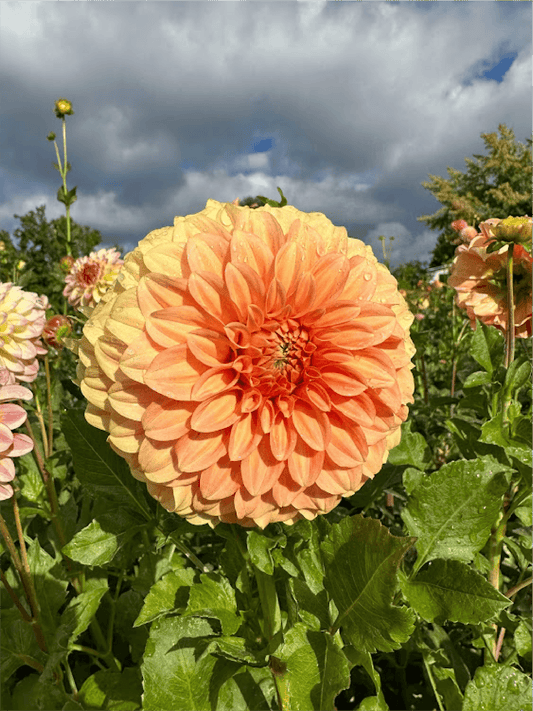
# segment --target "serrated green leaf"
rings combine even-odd
[[[326,629],[330,627],[333,621],[330,617],[329,608],[329,603],[326,590],[322,589],[319,593],[313,593],[305,581],[296,578],[289,580],[289,587],[296,605],[297,613],[301,620],[310,628],[315,630]]]
[[[53,558],[44,550],[40,546],[39,542],[36,537],[31,542],[28,548],[28,562],[33,577],[36,595],[39,604],[45,636],[50,637],[54,634],[57,627],[57,612],[65,601],[67,585],[66,572],[63,566],[63,562]]]
[[[76,534],[67,545],[61,550],[70,558],[85,565],[94,566],[104,565],[110,562],[118,552],[136,532],[136,528],[118,533],[103,530],[98,521],[92,521],[90,524]]]
[[[70,700],[67,694],[51,681],[45,682],[36,674],[31,674],[17,683],[13,691],[10,711],[44,711],[61,708]]]
[[[522,356],[516,359],[510,364],[506,374],[505,387],[508,392],[515,393],[519,391],[527,383],[531,376],[531,363]]]
[[[218,711],[238,711],[242,710],[269,711],[273,708],[275,689],[271,672],[268,668],[244,667],[237,662],[233,662],[227,659],[218,658],[214,668],[210,690],[211,709]]]
[[[64,626],[68,633],[68,642],[69,646],[88,628],[98,609],[101,600],[108,590],[107,580],[99,581],[100,585],[89,590],[84,591],[71,600],[69,604],[62,614],[59,622],[60,626]]]
[[[343,637],[362,652],[391,651],[400,647],[411,635],[414,627],[414,613],[407,608],[393,606],[392,600],[397,584],[397,570],[404,555],[415,539],[394,537],[376,519],[367,519],[357,515],[332,526],[329,534],[320,546],[325,562],[326,573],[324,583],[340,614],[334,626],[341,626]]]
[[[426,478],[426,474],[418,469],[412,468],[408,468],[404,470],[402,477],[403,479],[403,484],[406,492],[409,496],[413,492],[416,487]]]
[[[153,585],[145,599],[143,607],[133,626],[137,627],[152,621],[160,617],[167,612],[171,611],[186,605],[188,600],[190,587],[193,583],[195,574],[192,568],[185,568],[180,570],[169,572]]]
[[[414,433],[402,427],[402,437],[400,443],[389,452],[388,463],[395,466],[407,465],[422,470],[426,469],[430,461],[430,452],[425,439],[420,433]]]
[[[436,622],[440,624],[446,620],[468,624],[475,624],[491,620],[503,609],[512,603],[490,584],[479,573],[460,561],[437,559],[431,561],[410,580],[406,576],[400,575],[400,586],[410,605],[428,622]]]
[[[450,558],[469,562],[488,540],[491,528],[500,511],[504,494],[507,488],[507,480],[503,473],[508,470],[491,457],[485,457],[474,461],[456,461],[445,465],[427,477],[414,491],[401,515],[411,535],[417,536],[416,546],[418,557],[415,567],[417,571],[426,561],[437,558]]]
[[[150,520],[152,515],[147,505],[145,487],[133,477],[125,460],[116,454],[107,443],[107,434],[88,424],[82,413],[76,410],[64,411],[61,417],[61,427],[72,454],[77,478],[93,497],[104,497],[108,500],[114,500],[123,506],[128,506],[140,512],[146,520]]]
[[[521,620],[518,625],[514,633],[514,639],[517,652],[523,657],[531,657],[532,651],[532,645],[531,622],[529,621]]]
[[[142,707],[142,684],[139,669],[129,667],[119,673],[106,670],[97,672],[86,679],[79,691],[79,699],[83,705],[83,708],[100,709],[107,711],[139,711]]]
[[[462,711],[531,711],[532,707],[531,697],[532,693],[532,683],[530,678],[513,667],[495,665],[480,667],[476,670],[474,678],[466,687],[463,707]]]
[[[190,589],[189,599],[185,615],[218,619],[222,626],[223,634],[230,636],[236,632],[242,623],[242,619],[237,613],[237,608],[234,590],[227,579],[221,575],[213,573],[200,574],[200,583],[193,584]]]
[[[44,665],[46,656],[39,648],[30,625],[21,619],[17,610],[2,610],[2,620],[0,640],[0,678],[3,684],[15,673],[17,669],[27,663],[28,659],[33,660],[38,664]]]
[[[278,672],[278,686],[281,696],[293,711],[333,711],[336,696],[350,685],[350,676],[348,662],[336,640],[328,632],[310,631],[303,623],[299,622],[284,634],[284,642],[276,652],[276,658],[281,664],[281,668]]]
[[[267,655],[254,650],[250,650],[245,639],[240,637],[227,637],[223,636],[215,638],[208,648],[211,653],[215,654],[219,654],[231,660],[245,663],[252,666],[266,667],[268,663]]]
[[[144,688],[143,705],[145,709],[181,711],[205,711],[210,709],[209,692],[214,667],[217,660],[213,655],[205,652],[206,643],[214,634],[209,622],[205,619],[186,617],[158,619],[152,623],[141,667]]]

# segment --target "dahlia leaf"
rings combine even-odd
[[[330,616],[327,592],[324,588],[317,594],[313,593],[308,584],[300,579],[296,578],[289,580],[289,587],[296,606],[297,614],[301,620],[309,628],[314,630],[329,629],[333,621]]]
[[[479,573],[460,561],[437,559],[428,563],[411,581],[404,575],[400,573],[400,586],[408,602],[425,621],[440,624],[446,620],[468,624],[474,624],[489,621],[512,602],[497,590]]]
[[[138,526],[119,533],[103,530],[99,522],[95,520],[76,534],[72,539],[62,550],[69,558],[85,565],[98,566],[109,563],[132,536],[138,532]]]
[[[201,583],[193,584],[190,590],[189,600],[185,614],[197,617],[215,618],[220,621],[224,635],[233,635],[241,625],[242,619],[237,613],[237,607],[235,597],[235,593],[228,580],[220,575],[213,573],[200,575]]]
[[[488,328],[479,322],[472,338],[472,343],[470,348],[470,352],[474,359],[491,375],[493,371],[493,367],[489,347],[486,336],[486,329]]]
[[[189,595],[189,591],[194,579],[194,570],[191,568],[186,568],[175,571],[172,571],[166,574],[152,586],[144,601],[143,607],[133,625],[135,627],[151,622],[168,612],[186,606]]]
[[[445,465],[425,478],[416,488],[401,514],[410,534],[417,537],[416,548],[419,555],[415,565],[415,573],[427,561],[437,558],[471,561],[488,540],[492,527],[501,509],[502,499],[508,485],[506,475],[510,470],[499,463],[492,457],[486,456],[473,461],[456,461]]]
[[[225,658],[234,661],[238,661],[249,665],[261,667],[266,667],[268,662],[266,654],[254,651],[248,649],[246,640],[241,637],[230,636],[228,637],[222,636],[214,639],[209,648],[212,653],[219,654]]]
[[[431,457],[430,451],[423,436],[419,433],[414,433],[410,431],[410,422],[408,426],[402,427],[402,437],[400,443],[390,451],[387,462],[396,466],[406,465],[411,466],[421,470],[427,470]]]
[[[146,503],[145,487],[132,477],[128,466],[124,459],[115,453],[108,444],[106,434],[89,425],[80,411],[69,410],[64,412],[61,418],[61,428],[72,453],[76,475],[82,485],[94,498],[101,497],[120,502],[123,506],[127,502],[133,508],[141,511],[146,520],[153,518]]]
[[[494,664],[489,666],[478,667],[474,677],[467,685],[464,698],[463,711],[524,711],[531,708],[532,681],[530,677],[511,666]]]
[[[72,599],[67,607],[63,612],[59,624],[59,629],[66,633],[68,648],[88,628],[98,609],[102,598],[108,590],[108,581],[104,578],[90,578],[86,583],[92,583],[91,588],[85,590]]]
[[[59,609],[65,602],[67,585],[66,575],[59,560],[50,556],[40,545],[38,539],[34,538],[28,548],[28,562],[34,581],[36,596],[40,607],[44,633],[53,637],[57,627],[57,613]]]
[[[255,566],[268,575],[273,575],[274,569],[274,565],[270,551],[273,548],[277,545],[277,541],[259,533],[253,530],[248,533],[247,542],[247,546],[251,561]]]
[[[211,707],[209,696],[211,679],[217,658],[205,652],[206,642],[214,635],[212,627],[207,620],[188,617],[173,617],[157,620],[152,624],[146,646],[141,667],[143,679],[143,709],[168,709],[174,711],[205,711]]]
[[[397,570],[404,555],[416,539],[394,537],[376,520],[356,515],[332,526],[329,534],[321,545],[326,571],[324,583],[339,612],[334,628],[341,627],[344,639],[362,652],[391,651],[400,647],[412,634],[414,627],[414,613],[407,608],[394,606],[392,601],[397,585]]]
[[[20,618],[20,613],[14,608],[8,610],[4,608],[2,612],[2,634],[0,638],[0,677],[3,682],[7,681],[19,668],[25,664],[24,659],[35,660],[42,664],[46,661],[46,654],[39,649],[34,634],[30,625]]]
[[[303,623],[299,622],[285,634],[283,645],[276,652],[276,670],[272,672],[276,675],[276,683],[282,699],[286,699],[287,707],[294,711],[332,711],[335,707],[334,702],[337,695],[350,686],[350,671],[349,664],[337,639],[327,632],[309,630]]]
[[[142,707],[142,685],[139,670],[135,668],[127,667],[120,673],[107,670],[101,670],[90,676],[85,680],[79,691],[79,701],[84,704],[78,708],[107,708],[119,711],[135,711]]]

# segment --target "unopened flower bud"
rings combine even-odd
[[[19,261],[16,266],[17,271],[18,270],[22,270],[25,267],[26,263],[24,260],[19,260]]]
[[[72,332],[72,328],[70,319],[63,315],[57,315],[50,318],[46,323],[42,333],[42,337],[47,344],[61,350],[63,346],[63,339]]]
[[[59,98],[55,103],[54,109],[57,117],[62,118],[66,115],[71,115],[74,113],[73,111],[71,102],[63,98]]]
[[[54,132],[50,132],[47,137],[47,140],[52,141],[54,141],[56,137],[56,134]]]
[[[422,314],[420,313],[416,313],[414,318],[419,321],[423,320],[426,317]]]
[[[465,228],[469,226],[468,225],[466,221],[462,219],[458,220],[456,220],[451,223],[451,226],[454,231],[459,232]]]
[[[497,240],[509,243],[524,244],[530,244],[532,240],[532,217],[524,216],[526,217],[508,217],[492,227],[492,232]]]
[[[62,271],[66,274],[70,271],[75,261],[73,257],[70,255],[65,255],[60,261],[60,267]]]

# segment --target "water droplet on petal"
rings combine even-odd
[[[370,273],[366,273],[364,274],[364,278],[366,281],[370,281],[372,279],[372,275]]]

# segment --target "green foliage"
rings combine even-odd
[[[429,266],[438,266],[448,263],[453,257],[455,248],[454,241],[457,235],[450,226],[453,220],[463,219],[471,226],[477,227],[479,223],[490,218],[506,218],[510,216],[523,216],[531,214],[532,139],[528,138],[525,145],[515,140],[514,132],[504,124],[499,124],[498,132],[480,134],[488,151],[486,155],[474,154],[474,159],[466,158],[466,172],[448,167],[449,179],[430,174],[431,180],[422,183],[423,187],[429,190],[443,206],[432,215],[425,215],[417,218],[432,229],[441,231]]]

